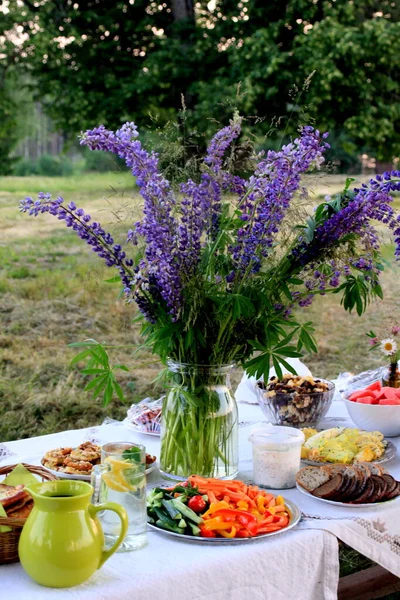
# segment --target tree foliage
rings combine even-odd
[[[276,123],[288,124],[290,114],[298,112],[297,91],[314,74],[301,99],[309,119],[314,119],[320,128],[333,131],[338,144],[344,152],[371,151],[381,160],[389,160],[400,152],[399,130],[400,126],[400,10],[392,0],[362,0],[351,3],[346,0],[223,0],[199,0],[194,4],[180,0],[166,0],[161,3],[150,0],[44,0],[40,2],[10,0],[7,13],[0,24],[0,36],[8,31],[19,32],[20,44],[0,43],[0,64],[5,61],[27,68],[37,82],[36,95],[45,100],[47,110],[61,128],[72,133],[101,122],[113,128],[130,117],[142,124],[150,124],[150,116],[162,124],[176,115],[183,93],[189,116],[189,127],[208,132],[213,127],[210,116],[224,121],[236,105],[243,114],[263,119],[265,133]]]

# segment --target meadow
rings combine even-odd
[[[91,253],[90,249],[60,222],[47,215],[34,219],[18,212],[18,203],[24,197],[45,190],[82,206],[118,239],[123,240],[127,230],[141,210],[141,200],[128,173],[87,174],[69,178],[17,177],[0,178],[0,370],[0,442],[9,440],[99,424],[108,416],[117,419],[123,418],[130,403],[148,396],[158,397],[163,391],[152,382],[161,367],[154,357],[140,349],[139,325],[132,322],[135,312],[135,305],[125,305],[118,286],[104,282],[114,275]],[[315,375],[331,379],[344,371],[357,372],[383,363],[379,355],[370,353],[365,332],[380,326],[383,319],[399,319],[400,278],[393,258],[393,247],[389,244],[383,250],[389,263],[382,277],[385,301],[375,301],[363,317],[343,311],[337,294],[318,299],[312,306],[302,310],[301,319],[314,321],[320,352],[304,359]],[[91,338],[117,346],[112,351],[113,361],[126,364],[130,370],[121,374],[120,381],[127,399],[127,405],[115,400],[106,408],[83,389],[87,379],[68,363],[77,351],[68,347],[69,343]],[[307,182],[314,190],[314,200],[341,190],[346,176],[326,175]],[[241,378],[239,368],[235,376],[235,383]]]

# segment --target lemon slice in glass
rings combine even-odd
[[[130,480],[132,473],[132,463],[119,459],[111,457],[107,457],[104,462],[111,466],[109,472],[103,474],[103,480],[110,489],[121,492],[137,491],[137,486],[133,485]]]

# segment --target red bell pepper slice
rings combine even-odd
[[[200,530],[200,537],[211,538],[215,538],[216,536],[216,535],[215,531],[211,530],[209,530],[203,525],[205,524],[202,524],[199,526]]]

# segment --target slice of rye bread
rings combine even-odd
[[[346,502],[352,498],[360,488],[359,473],[352,467],[348,467],[344,473],[345,477],[347,478],[349,482],[347,486],[344,490],[340,490],[338,496],[334,498],[338,501]]]
[[[331,499],[333,500],[342,502],[346,497],[350,489],[353,485],[354,482],[352,476],[348,474],[347,470],[342,472],[342,482],[341,487],[337,490],[335,494]]]
[[[367,484],[363,492],[357,496],[353,497],[351,501],[349,502],[356,504],[368,503],[370,502],[370,498],[375,494],[376,487],[374,482],[371,477],[367,479]]]
[[[339,473],[335,475],[327,482],[312,491],[314,496],[325,499],[329,499],[334,498],[338,491],[342,487],[344,477],[342,473]]]
[[[376,475],[372,475],[371,477],[376,485],[376,488],[375,493],[371,498],[371,502],[373,503],[382,501],[386,494],[387,486],[386,482],[385,481],[381,476]]]
[[[297,473],[296,480],[298,484],[309,492],[312,493],[314,489],[315,489],[326,483],[330,480],[331,476],[329,472],[325,471],[323,467],[313,467],[309,466],[303,468]]]
[[[397,481],[390,475],[388,474],[384,474],[382,477],[386,482],[388,486],[386,492],[386,496],[387,496],[396,490],[397,485]]]
[[[392,493],[386,495],[386,499],[389,500],[397,497],[400,496],[400,482],[397,482],[397,484],[395,490],[391,492]]]

